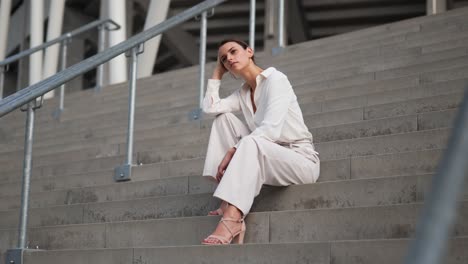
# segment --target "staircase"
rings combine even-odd
[[[286,17],[287,22],[288,40],[290,44],[296,44],[302,42],[336,35],[380,25],[387,23],[425,15],[426,11],[426,0],[415,0],[411,1],[399,0],[345,0],[341,1],[319,0],[291,0],[284,3],[288,5]],[[217,47],[221,40],[234,37],[249,41],[249,0],[237,0],[222,4],[216,8],[213,16],[208,19],[207,54],[207,59],[214,61],[217,55]],[[264,45],[266,1],[262,0],[256,0],[256,34],[255,39],[257,50],[263,49]],[[167,34],[163,39],[162,49],[155,66],[155,72],[165,71],[168,66],[176,68],[181,66],[171,55],[170,47],[166,47]],[[199,0],[171,0],[170,16],[178,13],[200,2]],[[200,22],[195,20],[186,21],[181,27],[184,31],[192,35],[193,39],[199,41]]]
[[[402,263],[410,238],[414,236],[416,223],[438,162],[444,151],[458,106],[468,83],[468,8],[464,7],[439,15],[417,18],[290,46],[277,58],[258,53],[260,66],[273,65],[287,74],[299,99],[306,122],[312,133],[321,158],[321,175],[318,183],[284,188],[265,187],[257,198],[247,221],[246,245],[212,247],[199,245],[201,240],[213,230],[219,218],[205,215],[219,204],[211,196],[214,186],[200,176],[212,119],[206,118],[199,122],[188,121],[188,113],[197,107],[197,66],[169,72],[138,80],[135,140],[135,159],[140,166],[134,168],[132,180],[124,183],[113,183],[113,168],[124,161],[127,120],[127,84],[106,87],[100,95],[86,90],[68,96],[62,121],[58,122],[50,117],[59,101],[51,100],[37,112],[28,240],[30,250],[25,253],[25,263],[254,263],[386,264]],[[16,246],[20,200],[25,114],[18,111],[0,119],[0,260],[4,261],[5,250]],[[458,218],[444,263],[459,264],[468,263],[468,195],[466,191],[459,204]],[[225,80],[221,94],[227,95],[239,86],[239,81]],[[206,72],[211,73],[212,63]]]

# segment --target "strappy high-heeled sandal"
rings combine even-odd
[[[239,219],[227,218],[222,218],[219,223],[223,223],[226,228],[229,232],[230,233],[230,237],[225,237],[217,235],[211,235],[206,238],[202,241],[202,244],[207,245],[216,245],[231,244],[232,241],[237,242],[237,244],[243,244],[246,229],[245,222],[243,218]],[[233,233],[230,227],[225,223],[227,221],[239,223],[241,224],[241,228],[238,232]]]
[[[210,211],[208,214],[208,216],[218,216],[216,215],[222,216],[224,212],[225,208],[226,210],[229,204],[227,202],[223,201],[218,209],[214,210],[215,211]]]

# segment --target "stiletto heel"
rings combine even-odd
[[[238,244],[243,244],[245,233],[246,228],[245,226],[245,222],[242,222],[241,232],[238,235],[235,239],[237,241],[233,241]]]
[[[225,237],[217,235],[211,235],[206,238],[202,241],[202,244],[208,245],[229,244],[230,244],[235,238],[238,244],[243,244],[246,229],[245,222],[243,218],[239,219],[227,218],[223,218],[218,222],[224,224],[225,228],[229,231],[230,235],[230,237]],[[227,221],[239,223],[241,224],[241,226],[240,230],[234,233],[233,233],[231,229],[225,222],[227,222]]]

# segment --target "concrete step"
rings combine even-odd
[[[358,74],[375,73],[377,79],[389,79],[391,75],[387,72],[393,72],[399,70],[398,75],[394,73],[396,78],[407,75],[414,75],[422,72],[438,70],[447,67],[466,66],[466,64],[459,58],[468,54],[468,49],[464,47],[446,51],[437,52],[433,54],[423,55],[407,56],[402,58],[394,57],[388,60],[381,58],[376,58],[372,60],[368,60],[358,63],[340,63],[341,67],[333,65],[331,69],[327,69],[327,65],[322,65],[318,64],[309,68],[301,67],[295,71],[295,74],[289,74],[289,78],[293,84],[312,84],[340,78],[350,77]],[[280,70],[284,72],[292,71],[279,67]],[[433,64],[440,64],[438,69]],[[448,61],[454,62],[450,65]],[[301,71],[303,71],[301,76]]]
[[[144,190],[138,194],[138,190],[145,189],[144,185],[158,185],[159,180],[125,184],[128,191],[123,197],[109,195],[103,198],[108,192],[108,188],[97,188],[93,191],[83,191],[83,193],[96,193],[96,197],[100,194],[98,199],[90,199],[84,196],[71,201],[70,205],[60,206],[48,205],[44,207],[34,208],[29,211],[29,227],[107,222],[114,222],[195,216],[203,216],[219,206],[219,201],[212,197],[213,184],[204,184],[203,189],[209,193],[198,193],[190,186],[187,194],[167,196],[151,196]],[[420,175],[325,182],[285,187],[275,187],[267,186],[263,188],[260,195],[255,199],[251,212],[264,212],[311,209],[358,207],[367,206],[376,206],[422,202],[429,192],[432,176],[433,175]],[[0,229],[16,228],[19,210],[0,211]],[[462,197],[463,201],[468,198],[468,192]],[[127,193],[134,194],[130,198]]]
[[[290,80],[297,85],[307,84],[310,90],[313,91],[331,89],[342,87],[358,85],[365,85],[376,80],[389,80],[412,75],[422,78],[431,75],[431,73],[437,73],[442,74],[448,77],[448,75],[445,71],[450,69],[455,70],[467,69],[468,56],[464,56],[457,59],[451,59],[411,66],[381,71],[377,71],[361,72],[357,69],[348,70],[341,76],[324,77],[316,80],[312,77],[308,79],[301,77],[296,77],[296,79]],[[451,81],[455,78],[449,77]]]
[[[389,54],[393,51],[398,55],[402,50],[416,48],[414,51],[418,51],[418,48],[434,45],[455,38],[462,37],[466,37],[466,30],[457,25],[447,26],[439,31],[433,31],[426,33],[421,33],[419,27],[408,28],[406,34],[392,35],[385,37],[380,36],[377,40],[365,40],[355,43],[346,41],[344,44],[331,43],[325,46],[303,47],[300,43],[296,46],[292,46],[285,50],[283,54],[287,56],[289,60],[284,60],[280,61],[279,58],[274,57],[267,61],[277,64],[284,66],[298,64],[309,61],[313,64],[315,59],[319,60],[328,57],[338,60],[347,58],[339,58],[339,54],[348,56],[352,51],[363,54],[374,55],[382,55]],[[313,60],[307,60],[305,56],[312,56]],[[437,39],[424,42],[423,40],[433,39],[437,35]],[[313,44],[313,42],[307,42],[307,44]],[[457,37],[456,34],[463,34]]]
[[[156,87],[159,91],[174,89],[179,89],[182,87],[187,87],[187,78],[193,81],[197,80],[197,67],[192,67],[187,69],[181,69],[176,72],[170,72],[149,77],[150,78],[139,79],[136,85],[141,88],[137,89],[138,93],[139,94],[142,87],[147,87],[153,89],[153,94]],[[106,87],[101,93],[96,93],[91,90],[81,91],[77,93],[66,95],[65,102],[65,110],[72,109],[78,109],[74,107],[80,105],[83,109],[82,102],[86,101],[88,106],[98,104],[105,102],[104,98],[108,97],[112,98],[114,94],[120,94],[124,98],[128,98],[128,83],[123,83]],[[43,117],[39,114],[38,118],[48,119],[52,120],[51,115],[57,108],[58,104],[58,98],[52,98],[54,99],[47,100],[43,107],[42,112],[46,112]],[[23,115],[18,111],[12,114],[14,116],[8,115],[8,123],[14,120],[17,122],[22,123]],[[183,76],[188,71],[193,72],[185,75],[184,81],[184,84],[179,84],[179,80],[174,80],[175,76],[174,75],[180,74]],[[64,113],[66,116],[67,112]]]
[[[443,151],[439,149],[370,156],[354,157],[336,160],[321,160],[321,172],[318,182],[339,180],[394,176],[404,175],[429,174],[434,173],[440,157]],[[132,182],[155,180],[163,178],[175,177],[190,176],[189,185],[190,190],[194,190],[201,193],[204,188],[206,180],[200,176],[203,169],[204,157],[195,159],[150,164],[134,167],[132,178]],[[31,193],[48,192],[58,190],[67,190],[77,188],[102,186],[114,184],[113,175],[113,170],[83,172],[76,174],[63,174],[56,176],[52,174],[39,175],[35,174],[31,184]],[[20,172],[16,175],[12,174],[3,174],[1,179],[0,192],[4,195],[19,195],[22,183]]]
[[[339,57],[343,57],[345,56],[341,56]],[[124,95],[125,96],[126,96],[125,92]],[[354,53],[356,53],[355,51]],[[329,61],[328,59],[327,61]],[[195,76],[194,75],[194,77],[195,77]]]
[[[311,65],[316,65],[315,70],[316,71],[323,70],[328,70],[329,71],[334,68],[332,66],[329,70],[329,67],[324,67],[324,62],[330,64],[330,61],[334,65],[339,67],[343,67],[343,62],[340,63],[339,61],[335,62],[335,60],[330,60],[330,58],[325,58],[323,63],[316,62],[316,64],[314,62],[308,61],[307,62],[308,65],[313,64]],[[449,50],[439,52],[433,56],[428,56],[431,54],[426,54],[427,58],[432,60],[437,59],[437,56],[442,57],[446,54],[454,56],[461,54],[466,54],[465,49],[463,48],[457,48],[458,50],[449,51]],[[140,100],[145,100],[146,98],[149,102],[151,98],[155,98],[160,93],[155,93],[151,89],[147,89],[143,86],[143,91],[152,92],[147,95],[142,95]],[[396,50],[391,52],[393,53],[383,58],[372,58],[372,60],[375,63],[397,58],[399,57],[395,55]],[[418,61],[414,61],[415,58],[405,58],[407,59],[399,63],[404,65],[410,62],[416,63]],[[354,62],[354,64],[359,61],[361,65],[365,65],[366,61],[361,62],[363,60],[357,60],[353,58],[349,58],[350,62]],[[124,97],[120,100],[123,104],[127,102],[127,95],[123,94]],[[420,49],[412,56],[420,56]],[[189,94],[191,92],[196,93],[196,89],[188,90]],[[369,56],[368,52],[361,53],[367,57]],[[341,56],[338,58],[344,58],[348,59],[349,56]],[[281,65],[277,66],[282,70],[286,70],[288,72],[287,67],[286,69],[282,69]],[[297,72],[297,70],[291,70],[291,73]],[[304,71],[304,66],[301,66],[300,69]],[[355,52],[352,54],[361,54]],[[453,53],[457,53],[456,55]],[[314,73],[318,74],[317,72]]]
[[[221,258],[225,264],[244,263],[268,263],[273,264],[296,263],[337,264],[386,264],[403,263],[410,243],[409,239],[394,239],[390,240],[358,240],[298,243],[277,243],[234,245],[218,247],[214,251],[212,247],[199,245],[195,246],[129,248],[117,249],[73,250],[53,250],[41,251],[29,250],[24,253],[24,263],[47,264],[55,261],[63,263],[74,264],[87,263],[91,260],[104,264],[146,263],[150,264],[171,263],[192,263],[217,264]],[[448,252],[444,263],[457,264],[465,264],[468,260],[468,255],[465,249],[468,245],[468,239],[464,237],[456,237],[449,240]]]
[[[397,91],[391,91],[384,93],[376,93],[365,97],[361,96],[356,96],[349,98],[344,98],[333,100],[328,100],[318,104],[314,99],[310,103],[305,100],[301,100],[303,112],[307,119],[308,119],[307,115],[319,112],[357,107],[378,104],[386,102],[382,97],[387,98],[391,101],[403,100],[412,98],[425,97],[428,95],[448,93],[451,92],[463,92],[464,88],[464,80],[460,80],[453,82],[445,82],[443,87],[435,84],[423,85],[417,89],[416,88]],[[122,136],[125,136],[126,130],[123,123],[119,129],[112,129],[113,133],[119,131],[117,134],[121,135],[120,140],[122,140]],[[21,153],[22,146],[14,145],[10,147],[6,146],[2,151],[12,151],[19,148],[18,157]],[[165,123],[174,121],[174,118],[185,120],[186,116],[177,114],[173,117],[168,117]],[[113,141],[107,138],[100,142],[95,142],[99,145],[106,144]],[[86,134],[85,134],[84,138],[87,142],[90,134],[93,133],[88,130],[84,130]],[[53,140],[55,145],[59,145],[62,141],[58,139],[57,134]],[[35,148],[35,153],[41,153],[41,144]],[[137,122],[137,130],[139,123],[144,125],[143,128],[147,126],[149,122]],[[155,123],[159,125],[164,124],[162,119]],[[327,122],[337,120],[335,119],[326,119]],[[318,122],[317,116],[314,116],[315,122]],[[190,125],[196,129],[197,125],[195,124]],[[52,152],[54,150],[49,147],[48,151]],[[165,134],[163,129],[163,131],[157,133]],[[68,142],[65,148],[70,146]],[[446,95],[443,97],[450,97],[450,95]],[[72,136],[73,135],[68,135],[67,139]],[[92,141],[88,143],[95,145]],[[149,128],[153,130],[154,126]],[[434,97],[436,101],[438,97]],[[419,100],[427,100],[422,98]],[[330,125],[326,123],[322,125]],[[315,128],[316,124],[312,124]],[[307,123],[310,127],[311,124]],[[416,103],[417,105],[421,103]],[[108,131],[108,129],[103,131]]]
[[[381,104],[444,94],[459,92],[463,92],[468,83],[468,79],[423,84],[419,84],[419,78],[411,76],[396,79],[388,82],[384,81],[376,81],[365,86],[359,85],[329,90],[310,92],[304,95],[300,92],[296,91],[301,106],[312,102],[317,103],[324,100],[330,100],[348,97],[365,97],[362,101],[367,101],[367,105]],[[39,133],[35,137],[35,146],[59,144],[64,137],[68,143],[77,141],[90,142],[101,139],[105,141],[106,138],[113,137],[117,135],[124,138],[126,134],[126,123],[119,126],[115,125],[111,129],[107,128],[88,128],[84,127],[74,132],[61,129],[48,133]],[[154,135],[153,127],[150,127],[148,123],[136,123],[135,134],[135,138],[140,139],[146,138],[146,135]],[[180,129],[176,126],[168,126],[169,133],[174,135],[179,131],[190,131],[199,129],[199,125],[194,123],[182,124]],[[21,146],[25,136],[17,134],[15,138],[11,138],[15,135],[4,136],[8,142],[16,142]],[[164,136],[166,128],[158,129],[157,134]],[[400,86],[405,88],[398,89]]]
[[[188,111],[184,109],[184,113],[186,111]],[[461,70],[463,70],[462,68]],[[40,128],[39,127],[39,129],[40,129]]]
[[[150,144],[155,144],[159,146],[165,146],[177,144],[181,144],[183,145],[193,143],[202,142],[208,139],[210,129],[209,127],[200,129],[186,131],[169,136],[168,137],[164,131],[158,132],[158,135],[154,135],[154,132],[148,131],[144,133],[137,134],[135,142],[146,142]],[[394,120],[399,120],[395,122],[402,122],[402,117],[395,117],[387,123],[383,120],[370,120],[366,122],[358,122],[354,124],[347,124],[330,127],[323,127],[311,129],[311,131],[314,136],[314,142],[330,141],[335,140],[358,137],[356,134],[345,136],[340,136],[336,133],[348,133],[351,126],[352,126],[356,129],[361,129],[363,130],[379,123],[386,124],[390,124]],[[125,143],[125,134],[112,138],[107,137],[106,141],[108,144]],[[93,142],[99,143],[100,138],[96,138],[95,140],[88,139],[85,141],[78,139],[80,144],[93,144]],[[447,110],[448,117],[446,120],[439,120],[441,121],[451,121],[456,110]],[[325,139],[322,131],[330,131],[328,139]],[[379,128],[376,128],[374,135],[379,134]],[[395,131],[386,130],[386,133],[394,133]],[[440,127],[446,127],[446,122]],[[331,133],[330,129],[337,130]],[[120,145],[121,150],[125,145]],[[72,142],[67,141],[66,144],[70,144]],[[359,128],[362,124],[363,128]],[[410,131],[416,130],[415,128]],[[427,115],[431,115],[428,112]],[[53,144],[48,145],[52,146]]]
[[[245,243],[291,243],[344,240],[387,239],[399,239],[413,237],[415,232],[415,227],[422,208],[422,203],[396,205],[331,209],[316,209],[289,211],[250,213],[246,219],[247,227]],[[136,247],[199,245],[200,241],[214,229],[219,219],[218,217],[205,216],[201,217],[187,217],[137,221],[55,226],[35,228],[28,228],[30,245],[45,249],[127,248]],[[457,220],[451,235],[465,236],[468,231],[468,202],[464,201],[459,204]],[[2,229],[0,233],[2,238],[0,248],[11,248],[10,242],[16,234],[16,229]]]
[[[438,70],[442,69],[445,67],[461,67],[466,66],[465,56],[460,58],[461,55],[465,55],[468,53],[466,49],[459,49],[453,52],[442,52],[445,54],[451,53],[451,55],[458,59],[447,59],[447,55],[443,56],[445,59],[436,63],[428,63],[428,60],[437,60],[438,56],[429,56],[425,59],[423,66],[416,64],[411,67],[405,67],[399,71],[387,70],[376,72],[372,77],[376,79],[388,79],[392,74],[397,77],[411,74],[412,75],[422,72]],[[86,111],[75,111],[77,113],[63,118],[64,120],[77,119],[89,119],[90,115],[95,116],[99,114],[106,114],[115,118],[118,118],[123,121],[127,119],[126,102],[122,101],[122,104],[113,104],[107,107],[100,105],[99,109]],[[309,77],[311,79],[305,79],[304,77],[292,82],[298,84],[307,84],[312,85],[316,83],[321,83],[325,81],[344,78],[356,75],[363,75],[367,72],[372,71],[376,71],[371,68],[365,68],[361,69],[355,68],[346,69],[342,72],[333,72],[329,74],[317,73]],[[144,118],[146,110],[154,108],[152,98],[146,98],[148,101],[142,105],[137,113],[137,118]],[[196,108],[196,100],[193,100],[189,108],[183,108],[179,110],[186,114],[192,109]],[[418,60],[408,60],[413,62],[418,64]],[[174,109],[170,112],[178,113]],[[194,90],[194,95],[196,95],[195,88]],[[408,64],[407,62],[403,62],[403,64]],[[158,115],[162,115],[161,111]]]
[[[333,142],[327,142],[316,144],[316,150],[320,153],[320,157],[326,160],[329,159],[339,159],[351,156],[361,156],[382,154],[389,153],[403,152],[429,149],[436,148],[445,148],[449,135],[449,129],[434,129],[434,130],[382,136],[345,140]]]
[[[431,150],[378,155],[372,156],[352,157],[335,160],[321,160],[321,174],[319,181],[348,179],[352,179],[364,177],[376,177],[376,175],[388,176],[433,173],[441,154],[441,150]],[[44,173],[40,170],[35,170],[33,176],[32,191],[37,192],[94,186],[113,184],[113,168],[99,171],[80,171],[73,173],[54,174],[53,172]],[[135,167],[132,176],[132,181],[151,180],[168,177],[191,176],[200,176],[203,168],[204,161],[204,157],[193,159],[159,163],[153,163]],[[21,181],[21,170],[14,173],[3,173],[1,190],[4,195],[20,195]],[[388,163],[384,160],[389,159]]]
[[[357,96],[327,101],[322,103],[318,102],[304,103],[302,105],[305,113],[311,113],[323,111],[337,110],[350,107],[355,107],[395,101],[402,101],[407,99],[424,97],[433,93],[436,94],[463,92],[465,88],[462,84],[455,83],[455,86],[444,85],[443,89],[436,87],[435,91],[422,89],[406,89],[368,95],[369,96]],[[177,126],[165,127],[159,129],[152,127],[147,128],[143,127],[144,130],[135,129],[135,138],[137,141],[157,139],[162,141],[162,145],[168,145],[176,143],[185,144],[188,142],[193,142],[192,138],[198,139],[207,137],[210,128],[210,124],[187,123],[180,130]],[[88,130],[85,134],[69,135],[65,138],[61,139],[56,136],[48,140],[43,140],[35,139],[35,149],[46,147],[50,149],[55,146],[62,150],[63,145],[78,144],[81,146],[92,146],[106,144],[116,144],[126,142],[126,131],[123,127],[119,129],[108,129],[100,130],[101,134],[94,132]],[[21,149],[21,140],[16,145],[6,146],[2,149],[7,150]],[[379,94],[383,94],[388,100],[382,98]],[[15,142],[15,140],[9,137],[9,142]],[[42,164],[36,158],[36,164]],[[309,104],[314,107],[309,110]],[[63,155],[62,159],[67,159]],[[316,136],[313,129],[312,133]],[[309,117],[305,116],[306,120]]]
[[[328,90],[311,91],[307,92],[307,97],[300,92],[296,92],[300,105],[306,104],[310,102],[314,102],[318,103],[322,101],[326,101],[360,96],[361,97],[367,97],[368,105],[380,104],[413,99],[433,96],[455,92],[464,90],[468,83],[468,78],[430,83],[425,83],[419,84],[419,76],[408,76],[386,81],[381,80],[370,82],[365,85],[359,85],[343,87]]]
[[[401,41],[413,36],[417,36],[421,34],[421,32],[428,32],[430,33],[441,29],[446,30],[455,26],[464,29],[464,21],[466,21],[466,9],[456,14],[452,13],[450,19],[448,16],[444,16],[437,18],[432,16],[430,21],[428,20],[424,21],[424,17],[418,18],[392,23],[357,31],[321,39],[313,41],[300,43],[288,48],[286,52],[292,52],[304,50],[303,48],[308,48],[312,51],[325,49],[325,50],[341,50],[346,47],[362,45],[375,42],[384,44],[393,43],[395,39]]]
[[[414,27],[414,31],[416,35],[419,34],[427,29],[432,30],[439,28],[433,26],[438,24],[440,29],[441,25],[446,30],[448,25],[451,25],[449,21],[454,20],[456,24],[464,21],[459,19],[464,17],[465,11],[460,11],[456,10],[458,11],[448,14],[444,14],[448,16],[442,19],[432,18],[428,20],[424,20],[424,18],[419,18],[414,21],[411,20],[407,22],[402,23],[402,22],[386,25],[370,29],[363,30],[359,32],[353,32],[351,35],[347,34],[343,35],[312,42],[313,44],[308,43],[303,45],[310,45],[314,46],[317,45],[321,45],[325,47],[330,46],[328,42],[339,43],[348,43],[350,42],[336,41],[336,39],[349,39],[350,36],[356,36],[355,39],[364,39],[357,36],[362,36],[369,32],[374,34],[376,36],[383,36],[382,31],[394,31],[397,29],[406,29],[409,27],[402,27],[401,24],[407,24],[413,26],[418,25]],[[366,42],[369,42],[369,39],[365,39]],[[428,24],[428,26],[424,26],[424,23]],[[293,51],[295,49],[287,47]],[[194,71],[192,68],[188,70]],[[299,44],[298,48],[302,47]]]
[[[358,54],[354,49],[353,52],[352,52],[348,54],[344,54],[338,57],[337,58],[337,59],[341,59],[344,58],[348,59],[348,57]],[[391,51],[393,57],[397,54],[401,52],[398,48],[396,51],[394,47]],[[315,60],[309,59],[309,61],[306,61],[310,64],[311,62],[314,66],[316,64],[322,66],[323,63],[315,63]],[[358,53],[364,55],[369,56],[369,51],[365,51],[367,52]],[[334,61],[327,58],[327,59],[323,61],[329,63],[330,61]],[[123,95],[124,102],[127,96],[125,92]],[[420,49],[418,46],[418,52],[415,54],[419,54],[420,53]],[[278,63],[274,65],[282,66],[281,65],[281,63]],[[151,93],[154,93],[154,89],[151,89]],[[290,61],[289,57],[287,61]],[[195,89],[192,90],[195,92]],[[148,90],[148,91],[150,90],[146,89],[144,90]],[[455,35],[458,36],[459,34]],[[381,49],[380,47],[379,51]],[[405,51],[404,49],[403,52]]]
[[[147,185],[144,181],[126,184],[116,184],[94,187],[67,189],[34,193],[31,196],[29,208],[36,208],[45,207],[53,205],[67,205],[81,203],[99,202],[117,200],[135,199],[144,197],[188,194],[188,177],[171,177],[152,182],[152,185]],[[20,194],[13,196],[4,196],[0,202],[0,210],[18,209],[21,203]],[[126,188],[130,188],[128,191]]]
[[[419,13],[423,10],[425,10],[425,6],[418,3],[412,3],[405,6],[374,6],[370,5],[369,7],[359,7],[357,6],[353,8],[343,9],[327,10],[323,10],[312,12],[307,13],[306,17],[309,22],[316,23],[322,23],[331,21],[342,20],[350,20],[362,18],[367,18],[377,16],[411,16],[415,13]]]
[[[385,46],[380,45],[376,47],[361,48],[359,49],[354,48],[349,50],[340,50],[340,53],[328,55],[321,53],[319,58],[309,58],[310,54],[303,54],[296,59],[292,59],[288,56],[286,61],[283,56],[283,61],[275,61],[271,63],[289,74],[302,71],[313,73],[320,71],[342,69],[348,66],[366,66],[367,64],[380,66],[383,62],[387,62],[388,67],[393,66],[389,62],[395,61],[394,63],[398,62],[403,65],[417,59],[419,57],[426,57],[432,54],[442,57],[446,54],[450,54],[449,51],[459,49],[461,50],[466,49],[466,45],[457,44],[455,41],[459,39],[466,39],[468,32],[461,32],[455,31],[442,38],[437,38],[437,42],[430,44],[424,44],[423,40],[429,39],[425,36],[421,41],[417,40],[413,42],[422,42],[417,44],[410,42]],[[442,43],[444,48],[439,48]],[[450,39],[451,43],[446,42]]]
[[[436,103],[430,103],[426,100],[413,100],[413,103],[395,103],[383,105],[385,107],[357,109],[353,111],[344,110],[330,113],[336,114],[344,119],[341,125],[317,126],[311,129],[317,143],[364,137],[368,137],[424,130],[429,129],[450,127],[456,112],[454,107],[458,104],[454,103],[459,97],[451,95],[445,98],[439,97],[432,99]],[[38,168],[55,164],[66,163],[71,160],[76,162],[95,158],[125,155],[126,143],[111,143],[102,147],[92,147],[87,150],[82,148],[77,151],[52,153],[48,155],[35,155],[35,166]],[[148,149],[169,149],[173,146],[177,148],[194,144],[204,149],[209,136],[209,130],[205,129],[187,135],[181,138],[170,136],[144,139],[135,141],[135,157],[138,162],[147,163],[147,161],[143,161],[139,153]],[[18,152],[16,158],[5,154],[0,163],[7,171],[17,170],[22,167],[21,158],[21,152]],[[307,124],[312,127],[308,121],[317,122],[319,113],[305,118]],[[385,109],[392,109],[393,113],[388,114]],[[58,146],[57,151],[68,146]],[[381,119],[379,115],[391,115]],[[323,114],[324,117],[332,117],[330,114]],[[436,112],[424,112],[429,110],[436,110]],[[407,116],[399,116],[399,114],[410,114]],[[347,115],[339,115],[345,111]],[[448,110],[437,112],[444,108]],[[325,118],[321,120],[330,120]]]
[[[362,121],[365,120],[395,116],[424,113],[432,111],[442,111],[456,108],[460,101],[460,97],[453,95],[442,95],[438,96],[417,99],[385,104],[368,106],[353,108],[353,105],[365,104],[365,98],[361,100],[359,96],[351,100],[345,100],[337,99],[336,104],[328,106],[328,108],[338,109],[325,112],[307,114],[307,108],[302,110],[306,114],[304,118],[305,122],[310,129]],[[388,109],[393,109],[389,113],[384,111]]]
[[[376,177],[377,173],[382,171],[375,164],[381,164],[386,162],[382,159],[389,157],[384,155],[374,156],[378,154],[393,153],[398,153],[405,152],[413,150],[426,150],[444,147],[446,138],[446,131],[442,130],[431,130],[426,133],[417,132],[397,135],[399,137],[393,136],[382,136],[370,138],[366,141],[359,144],[359,140],[345,140],[337,142],[337,146],[321,146],[326,143],[316,145],[321,154],[322,160],[324,160],[322,168],[324,178],[348,177],[346,176],[364,172],[367,177]],[[96,194],[90,195],[86,189],[73,189],[58,190],[54,196],[49,192],[39,193],[37,198],[31,199],[38,203],[42,202],[56,204],[68,203],[75,197],[92,197],[87,199],[96,199],[97,196],[104,195],[102,192],[90,192]],[[408,159],[416,164],[409,164],[407,160],[398,159],[382,167],[393,171],[418,170],[418,168],[428,166],[428,161],[433,163],[428,167],[432,168],[437,164],[438,156],[426,151],[427,157]],[[165,175],[163,169],[170,170],[170,167],[159,167],[159,171],[153,166],[141,166],[134,169],[134,177],[138,178],[141,177],[157,177],[157,175]],[[193,160],[192,164],[187,164],[185,168],[174,168],[168,175],[200,175],[202,160]],[[83,172],[83,170],[77,170],[73,167],[76,163],[62,164],[56,167],[65,170],[64,174]],[[19,195],[2,198],[2,202],[10,206],[18,206],[20,201]],[[357,157],[365,155],[369,157],[359,157],[362,159],[352,159],[352,157]],[[342,146],[339,152],[333,152],[334,148],[339,148]],[[330,158],[323,157],[325,152]],[[54,175],[50,171],[47,175]],[[107,189],[113,189],[108,185]],[[56,203],[57,200],[64,201]],[[328,159],[329,163],[325,164]],[[367,166],[368,168],[362,169]]]
[[[306,124],[312,129],[327,126],[334,126],[338,124],[347,124],[360,121],[381,118],[403,115],[419,114],[431,111],[437,111],[448,110],[456,108],[461,98],[455,94],[421,99],[412,100],[401,103],[392,103],[361,108],[357,108],[327,112],[309,115],[305,117]],[[124,155],[126,147],[124,143],[119,144],[98,146],[84,149],[79,146],[70,146],[66,145],[59,147],[60,151],[53,149],[48,149],[49,153],[41,153],[40,156],[50,154],[50,158],[54,160],[58,154],[64,159],[77,161],[80,159],[94,157],[108,157]],[[191,154],[186,157],[186,153],[182,153],[175,148],[154,145],[150,144],[151,140],[144,140],[142,141],[136,141],[134,155],[138,163],[150,163],[149,160],[156,162],[167,160],[167,154],[165,158],[155,160],[152,158],[148,159],[146,152],[153,149],[169,149],[168,155],[172,152],[170,160],[174,160],[180,158],[192,158],[201,154]],[[2,160],[6,162],[23,159],[21,151],[17,151],[15,156],[10,153],[1,154],[5,156]],[[187,152],[194,151],[199,153],[200,149],[204,153],[206,146],[202,143],[188,146]],[[427,118],[422,118],[420,122],[426,122]],[[18,166],[22,166],[17,162],[11,165]],[[65,155],[68,151],[71,156]],[[38,149],[35,154],[39,156]],[[360,125],[356,125],[358,130]],[[444,123],[443,118],[440,122]]]

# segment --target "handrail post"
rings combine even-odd
[[[127,144],[127,148],[126,163],[123,165],[116,168],[114,177],[115,181],[125,181],[130,180],[133,160],[134,127],[135,103],[136,85],[137,73],[137,69],[138,55],[143,53],[143,44],[133,47],[127,55],[131,58],[130,76],[129,85],[129,106],[128,123]]]
[[[199,56],[200,69],[199,74],[199,89],[200,93],[199,94],[199,107],[201,110],[203,101],[204,96],[205,76],[206,51],[207,26],[207,11],[204,11],[201,15],[200,39]]]
[[[104,64],[102,64],[98,66],[97,71],[96,81],[95,92],[99,92],[102,90],[104,75]],[[98,50],[99,53],[103,51],[104,51],[105,45],[106,30],[106,26],[105,25],[101,25],[98,29],[99,31]]]
[[[285,4],[284,0],[277,0],[278,5],[277,12],[278,10],[277,16],[278,14],[277,25],[277,47],[272,48],[272,55],[277,55],[281,53],[286,45],[285,40],[286,40],[285,35]]]
[[[26,247],[27,230],[28,216],[29,200],[30,186],[30,182],[32,166],[32,154],[33,136],[34,130],[35,110],[34,103],[30,102],[27,106],[27,117],[26,122],[25,141],[24,154],[23,177],[22,191],[21,204],[21,209],[19,231],[19,239],[17,245],[19,249],[25,249]]]
[[[0,66],[0,101],[3,97],[4,85],[4,80],[5,66]]]
[[[249,29],[249,46],[253,49],[251,50],[255,50],[255,32],[256,14],[256,0],[250,0],[250,10]]]
[[[206,47],[207,31],[207,18],[214,15],[214,8],[209,12],[205,11],[201,13],[200,18],[201,23],[200,26],[200,30],[199,63],[200,68],[199,75],[199,104],[198,108],[190,112],[190,120],[196,120],[201,119],[202,113],[202,108],[204,96],[205,82]]]
[[[284,28],[285,6],[284,0],[279,0],[278,13],[278,47],[280,48],[284,48],[285,46]]]
[[[61,60],[61,71],[66,70],[68,51],[68,45],[71,41],[71,37],[68,37],[61,42],[62,49]],[[54,116],[55,118],[59,119],[64,110],[64,106],[65,88],[65,83],[60,86],[60,92],[59,107],[55,113]]]
[[[34,132],[35,116],[35,111],[42,106],[43,97],[39,101],[37,98],[26,104],[24,109],[22,106],[21,111],[27,112],[26,121],[24,154],[23,171],[23,176],[20,215],[20,223],[18,229],[18,239],[17,248],[8,250],[6,256],[6,263],[10,263],[21,264],[22,262],[23,251],[28,248],[27,242],[27,232],[29,203],[31,175],[32,173],[32,152]]]

